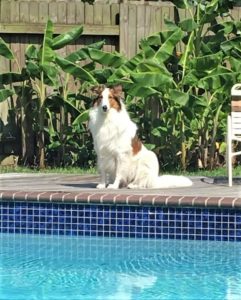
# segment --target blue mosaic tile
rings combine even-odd
[[[145,206],[130,206],[98,205],[64,204],[50,203],[0,202],[0,231],[10,233],[37,234],[88,236],[123,237],[134,238],[154,238],[177,239],[204,240],[241,241],[241,210],[225,209],[176,208]]]

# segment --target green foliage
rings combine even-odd
[[[122,84],[125,91],[125,102],[132,119],[138,124],[140,137],[148,148],[154,150],[158,156],[162,169],[194,169],[201,165],[204,169],[211,168],[223,163],[223,149],[226,127],[226,118],[229,111],[230,91],[232,85],[241,79],[240,71],[241,67],[241,38],[240,34],[241,22],[233,20],[228,14],[235,1],[226,0],[213,0],[209,1],[197,0],[174,0],[176,21],[165,20],[167,31],[156,33],[140,41],[140,51],[129,60],[117,52],[109,53],[102,50],[104,42],[93,43],[63,57],[55,51],[76,40],[84,32],[82,27],[75,28],[67,33],[54,37],[54,29],[51,21],[47,22],[42,46],[28,45],[25,54],[26,62],[24,68],[17,73],[10,72],[0,75],[0,102],[4,100],[15,92],[20,100],[25,115],[31,116],[31,127],[38,141],[37,147],[45,152],[44,160],[48,165],[61,166],[71,166],[80,165],[84,167],[93,166],[95,157],[91,138],[87,130],[88,111],[92,102],[90,87],[99,84]],[[7,44],[0,38],[0,55],[11,60],[15,59]],[[178,9],[185,9],[189,11],[189,18],[179,21]],[[41,165],[40,155],[37,161]]]
[[[21,138],[27,138],[31,135],[32,139],[24,142],[31,144],[36,139],[37,143],[35,145],[36,150],[35,154],[36,158],[32,157],[22,157],[23,161],[27,164],[33,164],[34,160],[41,168],[45,167],[45,163],[61,165],[67,164],[71,165],[78,162],[77,152],[82,160],[84,157],[83,153],[89,153],[85,148],[82,133],[86,133],[86,118],[87,112],[83,100],[81,100],[81,94],[85,88],[82,88],[81,82],[86,87],[90,84],[98,83],[88,70],[88,66],[84,67],[80,67],[73,59],[77,57],[79,61],[89,58],[89,49],[93,48],[98,49],[103,46],[103,42],[90,45],[88,49],[84,48],[79,51],[72,53],[69,60],[58,56],[55,51],[74,41],[79,38],[83,31],[83,26],[75,28],[68,32],[54,37],[54,30],[52,21],[48,20],[45,29],[42,46],[29,45],[26,50],[25,55],[25,67],[17,73],[10,73],[0,74],[0,93],[0,101],[4,101],[15,92],[19,100],[21,107],[22,131],[26,136]],[[0,54],[9,59],[15,59],[8,45],[1,38],[0,43]],[[70,81],[76,81],[76,91],[70,91]],[[14,89],[13,91],[5,87],[10,84]],[[73,125],[69,123],[68,116],[70,114]],[[28,118],[28,124],[24,121]],[[86,161],[82,162],[87,165]]]
[[[2,56],[6,58],[11,60],[14,59],[14,56],[11,50],[8,46],[1,37],[0,40],[0,56]]]
[[[205,168],[214,168],[218,162],[216,144],[225,140],[225,128],[224,123],[229,110],[230,92],[232,85],[240,80],[240,22],[233,21],[229,14],[229,9],[233,7],[234,1],[217,0],[205,1],[196,0],[192,1],[179,1],[172,1],[177,8],[190,10],[190,18],[179,21],[178,17],[176,22],[166,21],[167,31],[158,33],[140,41],[140,52],[114,72],[109,78],[108,82],[122,82],[128,94],[136,97],[140,105],[140,109],[144,114],[144,120],[139,116],[140,131],[145,138],[147,144],[152,147],[159,157],[162,167],[179,168],[194,168],[201,164]],[[146,134],[148,126],[152,127],[151,134]],[[181,53],[177,53],[176,49],[181,47]],[[130,106],[134,111],[137,107]]]

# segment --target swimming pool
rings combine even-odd
[[[172,299],[193,299],[197,300],[206,299],[241,299],[241,243],[234,243],[218,241],[201,241],[144,239],[93,237],[77,237],[9,234],[1,233],[0,238],[0,300],[38,300],[42,299],[55,300],[67,299],[72,300],[81,299],[85,300],[104,299],[121,300]]]

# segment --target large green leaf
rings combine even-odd
[[[91,59],[105,66],[110,67],[117,68],[126,63],[126,60],[122,55],[114,53],[106,52],[104,52],[104,51],[92,48],[89,48],[89,55]]]
[[[195,73],[198,78],[201,78],[209,73],[220,65],[221,65],[223,59],[223,55],[221,51],[217,53],[194,58],[191,60],[190,60],[188,65],[191,70]]]
[[[195,70],[189,70],[186,74],[184,78],[182,83],[184,84],[182,85],[196,86],[199,80],[199,78],[198,78],[196,73]]]
[[[14,59],[14,56],[10,48],[9,47],[1,37],[0,38],[0,56],[2,56],[10,60]]]
[[[45,64],[41,66],[41,67],[44,73],[44,79],[45,83],[51,86],[59,87],[57,86],[59,85],[58,78],[58,71],[57,67],[52,65],[46,64],[45,66]]]
[[[132,72],[130,77],[134,83],[139,84],[146,87],[154,87],[158,88],[162,86],[164,86],[166,89],[167,86],[171,86],[173,81],[171,76],[169,76],[163,73],[157,72],[144,72],[136,73]]]
[[[230,93],[231,86],[235,83],[236,83],[236,79],[238,75],[239,74],[235,73],[224,67],[218,67],[217,69],[213,71],[208,75],[203,78],[201,78],[197,83],[197,87],[205,89],[211,91],[215,91],[221,88],[224,93]]]
[[[131,79],[127,78],[119,79],[120,78],[115,78],[115,79],[110,77],[109,79],[108,77],[107,83],[111,85],[116,85],[121,84],[124,88],[128,90],[128,89],[132,88],[134,83]]]
[[[70,31],[66,33],[61,34],[56,37],[52,40],[52,49],[56,50],[61,48],[73,42],[80,37],[83,32],[83,26],[79,26],[81,27],[74,28]]]
[[[131,96],[145,98],[152,95],[158,95],[156,94],[162,95],[159,91],[153,88],[144,86],[139,84],[132,84],[130,88],[128,90],[128,94],[133,95]]]
[[[57,64],[61,67],[64,72],[68,73],[77,78],[81,80],[87,81],[94,84],[98,84],[97,83],[96,79],[92,76],[90,72],[87,71],[81,67],[59,56],[55,58],[55,60]]]
[[[144,61],[139,63],[136,68],[138,72],[158,72],[166,74],[170,76],[172,76],[170,72],[167,69],[165,65],[160,63],[156,63],[156,62],[150,59],[151,60],[144,60]]]
[[[15,73],[9,72],[10,73],[6,73],[0,74],[0,85],[4,84],[5,85],[12,84],[10,83],[20,82],[26,79],[24,75],[19,73]]]
[[[105,68],[103,69],[96,69],[90,73],[96,78],[96,80],[101,84],[105,84],[110,77],[113,73],[112,69],[110,68]]]
[[[52,49],[53,30],[53,24],[51,20],[48,20],[46,25],[45,30],[43,42],[42,46],[39,52],[39,57],[40,63],[41,65],[45,65],[50,63],[52,62],[55,55]]]
[[[169,19],[164,18],[164,22],[167,28],[167,30],[172,31],[177,30],[178,28],[177,24],[173,21]]]
[[[188,103],[190,107],[207,107],[208,104],[207,99],[206,97],[202,96],[198,96],[190,94],[189,97],[189,103]]]
[[[179,28],[173,32],[166,32],[165,35],[165,40],[156,53],[154,57],[156,59],[159,61],[163,62],[167,60],[173,53],[173,51],[178,42],[180,42],[184,35],[184,32]],[[164,35],[164,34],[165,33],[161,34]]]
[[[51,138],[51,139],[57,135],[59,134],[55,131],[53,124],[53,121],[52,114],[48,107],[46,107],[46,112],[48,115],[48,126],[47,131]]]
[[[143,50],[144,56],[146,59],[154,57],[155,53],[155,50],[151,47],[146,39],[142,39],[140,43],[140,49]]]
[[[237,50],[240,54],[241,50],[241,37],[239,36],[237,36],[229,40],[225,40],[227,41],[221,43],[221,48],[225,53],[229,55],[229,53],[230,55],[232,50]]]
[[[182,92],[178,90],[171,89],[169,92],[169,99],[175,103],[181,106],[183,106],[187,105],[187,104],[189,100],[189,94],[187,93]]]
[[[218,13],[216,12],[218,12],[218,8],[220,0],[213,0],[206,2],[206,6],[202,5],[200,7],[202,10],[202,7],[205,14],[209,14],[209,15],[213,13],[214,12]]]
[[[145,38],[145,39],[150,46],[160,46],[162,43],[160,32],[158,33],[156,33]],[[176,28],[175,29],[176,31]]]
[[[75,52],[73,52],[66,57],[64,58],[72,62],[75,62],[87,59],[89,58],[89,49],[91,48],[98,49],[100,50],[103,46],[105,43],[105,41],[102,41],[94,43],[88,45],[88,47],[85,47],[80,49]]]
[[[26,49],[25,53],[25,57],[28,59],[32,59],[37,60],[38,58],[38,50],[35,45],[29,45]]]
[[[12,90],[8,89],[0,89],[0,102],[2,102],[8,98],[10,96],[14,94],[14,92]]]
[[[198,24],[192,19],[186,19],[182,21],[179,24],[182,30],[188,32],[190,32],[198,28]]]
[[[76,118],[73,122],[73,125],[75,125],[88,121],[89,115],[89,111],[87,110],[83,112],[77,117]]]
[[[209,49],[210,54],[213,53],[219,52],[222,49],[220,48],[222,44],[226,39],[226,38],[223,31],[221,31],[223,30],[219,31],[213,35],[208,35],[202,38],[201,47],[202,50],[204,50],[204,53],[209,54],[207,53],[206,53],[206,49]]]
[[[40,69],[37,63],[36,63],[32,61],[28,61],[26,64],[26,70],[28,74],[32,79],[39,78],[40,78]]]
[[[241,75],[241,60],[239,59],[233,58],[235,57],[230,57],[229,61],[231,66],[231,69],[235,72],[239,72]]]
[[[67,99],[63,99],[65,103],[66,104],[72,108],[80,114],[81,113],[77,106],[73,103],[71,102],[75,102],[70,100],[73,98],[69,98]]]
[[[124,64],[117,69],[109,79],[109,81],[114,81],[124,77],[128,77],[127,78],[130,76],[130,72],[134,71],[139,63],[143,61],[143,55],[141,52],[137,54],[134,57],[129,60]]]

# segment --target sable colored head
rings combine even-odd
[[[103,86],[97,87],[98,88],[94,91],[97,93],[97,96],[93,104],[93,106],[98,106],[100,107],[102,112],[105,113],[107,113],[111,108],[116,110],[119,111],[121,110],[121,101],[122,89],[121,85],[116,85],[118,86],[111,87],[107,87]]]

